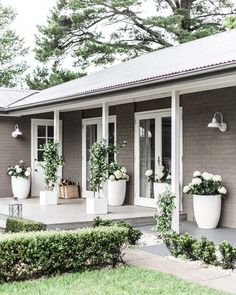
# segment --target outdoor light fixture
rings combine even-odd
[[[213,121],[208,124],[209,129],[210,128],[218,128],[221,132],[225,132],[227,129],[227,125],[224,121],[223,123],[223,116],[220,112],[216,112],[214,115],[213,119],[211,120]],[[220,122],[218,122],[218,120],[216,118],[217,114],[220,118]]]
[[[14,138],[18,138],[17,137],[22,135],[22,133],[19,129],[18,124],[15,125],[15,129],[12,133],[12,137]]]

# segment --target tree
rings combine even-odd
[[[55,62],[50,70],[48,67],[44,66],[40,67],[41,66],[37,66],[35,70],[31,74],[27,74],[25,80],[26,83],[30,89],[41,90],[60,84],[85,75],[85,73],[77,73],[70,70],[67,70],[59,68]]]
[[[22,74],[27,69],[26,62],[20,59],[25,56],[28,51],[28,49],[24,47],[24,43],[23,39],[18,36],[10,27],[16,16],[16,14],[12,8],[7,6],[3,6],[0,2],[0,87],[14,87],[20,82]]]
[[[39,33],[36,38],[36,58],[43,62],[53,59],[60,60],[70,55],[74,58],[74,66],[84,68],[93,65],[98,65],[112,63],[119,58],[123,60],[138,56],[143,53],[151,51],[207,36],[225,30],[224,23],[224,18],[229,15],[233,14],[235,8],[230,0],[130,0],[58,0],[51,13],[45,26],[39,26]]]
[[[230,29],[235,29],[236,27],[236,16],[234,15],[235,16],[230,16],[226,18],[225,22],[225,26]]]

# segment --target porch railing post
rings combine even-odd
[[[171,96],[171,167],[172,181],[171,188],[172,192],[175,196],[175,208],[173,214],[172,225],[172,229],[178,232],[179,232],[179,211],[180,189],[180,96],[178,91],[173,90]]]
[[[58,110],[54,110],[54,142],[58,142],[59,143],[61,142],[60,137],[60,112]],[[58,175],[61,179],[62,177],[62,168],[61,166],[58,170]],[[60,145],[59,152],[60,156],[62,154],[62,150]],[[59,189],[57,188],[56,187],[57,191],[57,192],[59,196]]]
[[[108,144],[109,137],[108,133],[109,127],[109,107],[108,103],[105,103],[105,101],[102,105],[102,138],[107,141],[105,142]],[[103,191],[104,197],[108,198],[108,185],[107,181],[106,181],[103,186]]]

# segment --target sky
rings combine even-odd
[[[49,14],[50,10],[55,4],[57,0],[1,0],[2,5],[9,5],[15,9],[18,14],[13,24],[13,27],[19,35],[25,39],[26,46],[30,47],[31,51],[27,58],[28,63],[33,67],[36,63],[32,50],[34,46],[35,37],[34,37],[37,32],[37,25],[46,24],[47,16]]]

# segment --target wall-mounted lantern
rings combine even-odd
[[[212,120],[208,125],[207,127],[212,128],[218,128],[221,132],[225,132],[227,129],[227,125],[223,120],[223,116],[220,112],[216,112],[214,115],[213,119]],[[218,121],[216,117],[217,117],[217,114],[220,118],[220,122]]]
[[[18,125],[18,124],[15,125],[15,129],[12,133],[12,137],[14,138],[18,138],[17,137],[22,135],[22,133],[19,128]]]

